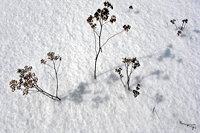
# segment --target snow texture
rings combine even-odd
[[[132,26],[130,32],[125,32],[110,40],[101,53],[98,61],[97,74],[97,80],[93,80],[94,60],[95,56],[93,32],[86,21],[89,15],[94,13],[96,9],[103,7],[103,1],[95,0],[15,0],[0,0],[0,96],[0,133],[114,133],[200,133],[200,22],[200,0],[110,0],[114,7],[114,9],[111,14],[115,14],[118,21],[114,24],[108,24],[103,31],[104,38],[113,34],[121,30],[123,25],[128,24]],[[40,64],[40,59],[44,58],[49,51],[53,51],[63,58],[59,72],[59,95],[62,99],[62,102],[54,101],[41,94],[31,93],[24,97],[20,91],[12,93],[9,87],[9,81],[18,77],[16,70],[27,65],[33,66],[33,70],[39,78],[39,86],[48,92],[55,93],[55,78],[52,78],[53,72],[51,69]],[[118,76],[114,71],[118,67],[123,65],[122,60],[123,57],[137,57],[142,65],[133,74],[132,82],[132,87],[135,87],[137,83],[141,84],[141,94],[135,99],[132,93],[126,91],[123,87]],[[175,27],[169,21],[176,18],[178,25],[181,25],[181,20],[186,18],[189,20],[181,36],[176,35]],[[189,127],[180,124],[179,121],[191,124],[196,124],[196,129],[193,130]],[[128,9],[131,4],[134,9]]]

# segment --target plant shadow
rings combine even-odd
[[[162,54],[161,52],[161,54],[158,58],[157,60],[160,61],[162,61],[167,58],[174,59],[175,58],[175,54],[174,53],[173,55],[171,49],[173,48],[168,46],[164,51]]]
[[[198,34],[200,34],[200,30],[195,29],[195,30],[192,31]]]
[[[61,99],[63,100],[67,99],[75,103],[75,104],[79,104],[83,102],[83,96],[86,94],[90,93],[91,91],[86,90],[86,89],[88,85],[89,84],[85,83],[81,82],[76,89],[72,91],[71,90],[67,93],[69,94],[65,96]]]
[[[155,102],[158,104],[164,101],[164,96],[158,93],[155,95]]]
[[[104,104],[102,103],[109,101],[110,99],[108,95],[103,96],[105,97],[99,96],[95,96],[97,97],[92,98],[93,106],[95,108],[99,108],[100,104]]]
[[[151,58],[155,59],[160,62],[165,61],[163,60],[170,59],[176,61],[178,63],[182,63],[183,62],[182,58],[176,56],[173,52],[173,45],[171,44],[169,44],[165,49],[156,53],[141,57],[140,56],[141,60],[143,58]]]
[[[109,76],[107,82],[106,80],[107,84],[111,84],[119,80],[119,78],[117,74],[111,73]]]
[[[132,87],[138,85],[136,84],[141,84],[143,80],[149,77],[154,76],[158,79],[167,80],[171,79],[170,78],[170,76],[169,75],[164,73],[164,71],[158,70],[153,70],[155,71],[151,71],[149,74],[142,76],[137,76],[134,78],[135,82],[130,86]]]

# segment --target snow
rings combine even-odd
[[[94,45],[94,40],[92,31],[86,20],[90,14],[92,14],[99,8],[103,8],[103,1],[93,0],[78,1],[62,0],[0,0],[0,9],[0,89],[0,133],[21,133],[25,132],[36,133],[145,133],[200,133],[200,64],[199,60],[200,56],[200,14],[200,0],[143,0],[139,1],[133,0],[115,0],[110,1],[114,7],[112,14],[116,15],[118,21],[114,24],[108,24],[103,31],[104,39],[109,36],[121,30],[123,25],[127,24],[131,25],[131,31],[125,32],[110,40],[101,53],[98,61],[97,76],[97,80],[93,80],[94,60],[95,56]],[[53,51],[62,57],[61,67],[59,73],[59,95],[62,99],[61,102],[54,101],[41,94],[32,93],[24,97],[20,91],[12,93],[9,87],[9,81],[18,78],[16,70],[27,65],[33,66],[33,70],[39,78],[39,86],[48,92],[55,93],[55,79],[50,76],[54,74],[51,69],[40,64],[40,59],[44,58],[49,51]],[[124,89],[117,74],[113,71],[123,65],[122,60],[125,57],[137,57],[141,64],[139,68],[134,71],[132,79],[133,88],[137,83],[141,83],[141,94],[135,99],[133,94]],[[181,26],[181,20],[186,18],[189,20],[183,32],[182,36],[177,36],[174,25],[169,22],[172,19],[177,19],[177,24]],[[196,124],[196,129],[193,130],[189,127],[180,124],[179,120],[189,124]],[[130,5],[134,6],[132,10],[128,8]]]

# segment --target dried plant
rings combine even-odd
[[[173,19],[169,21],[174,25],[175,25],[177,32],[177,34],[178,36],[182,34],[182,30],[183,31],[185,27],[188,22],[188,19],[184,19],[183,18],[181,27],[178,27],[176,24],[176,19]]]
[[[61,100],[60,98],[49,93],[40,88],[37,83],[38,82],[38,78],[36,76],[34,72],[31,72],[32,68],[32,66],[25,66],[24,68],[20,69],[17,70],[17,73],[19,73],[19,80],[11,80],[9,84],[11,89],[12,89],[12,93],[13,92],[17,89],[17,90],[21,90],[23,93],[23,95],[26,95],[31,91],[39,92],[54,100]]]
[[[95,43],[95,50],[96,54],[95,59],[94,78],[95,79],[96,79],[97,63],[97,62],[100,52],[102,52],[102,48],[106,45],[108,41],[117,35],[125,31],[127,31],[128,32],[131,27],[130,25],[124,25],[122,30],[119,32],[111,36],[104,41],[106,42],[102,42],[102,34],[103,28],[106,24],[111,23],[112,25],[115,21],[116,23],[116,17],[115,15],[111,15],[110,17],[110,8],[111,10],[113,9],[113,5],[110,3],[106,1],[105,3],[104,1],[104,7],[101,9],[97,9],[94,15],[90,15],[87,19],[88,24],[90,25],[93,31]],[[97,45],[98,42],[98,47]],[[100,30],[97,30],[98,29]]]
[[[60,65],[62,59],[59,55],[55,55],[55,53],[53,52],[49,52],[47,53],[48,59],[51,63],[52,61],[52,65],[48,63],[48,61],[44,59],[41,59],[41,64],[47,65],[48,66],[54,70],[56,81],[56,91],[55,96],[58,97],[58,90],[59,86],[58,73]]]
[[[186,127],[191,127],[193,131],[195,128],[196,130],[196,124],[188,124],[184,123],[181,121],[178,122],[182,125],[188,126]]]
[[[126,82],[124,82],[123,77],[124,77],[122,73],[122,69],[121,67],[117,69],[115,69],[115,72],[118,73],[118,74],[123,85],[125,89],[127,88],[128,90],[133,92],[135,97],[136,97],[140,94],[138,90],[140,89],[140,84],[137,84],[136,89],[132,90],[131,91],[130,84],[130,80],[134,69],[135,70],[138,66],[139,68],[140,64],[139,61],[135,58],[121,58],[123,59],[122,62],[124,63],[125,67],[126,78]]]
[[[130,4],[129,9],[133,9],[133,6],[131,5]]]

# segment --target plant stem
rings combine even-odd
[[[130,90],[130,85],[129,84],[130,80],[129,73],[128,68],[129,70],[129,64],[127,64],[129,63],[125,64],[126,69],[127,81],[127,85],[129,92]]]
[[[36,90],[41,93],[54,100],[60,101],[62,99],[58,98],[60,97],[54,96],[51,94],[43,90],[38,86],[35,86]]]
[[[97,48],[96,43],[96,36],[95,32],[97,32],[93,29],[94,36],[95,42],[95,52],[97,55],[97,51],[96,46]]]
[[[182,22],[181,30],[183,31],[184,26],[184,22]]]
[[[110,37],[103,43],[102,47],[106,45],[108,41],[117,35],[123,32],[124,30],[121,31],[115,34]]]
[[[96,70],[98,57],[100,53],[101,50],[99,48],[97,55],[96,53],[95,64],[94,75],[94,79],[96,79]]]
[[[58,77],[56,67],[54,60],[53,59],[53,64],[56,78],[56,98],[58,95]]]
[[[125,89],[126,89],[126,86],[123,81],[121,77],[120,78],[120,79]]]
[[[177,31],[178,28],[175,22],[172,22],[172,24],[174,24],[176,28]]]
[[[191,127],[193,131],[193,129],[196,129],[196,124],[188,124],[184,123],[181,121],[179,121],[179,123],[188,127]]]
[[[101,43],[101,38],[102,30],[103,26],[101,21],[99,19],[100,27],[100,32],[98,36],[99,42],[99,48],[97,54],[96,52],[95,63],[94,75],[94,79],[96,79],[96,71],[97,67],[96,69],[97,65],[97,62],[100,52],[102,52]]]

